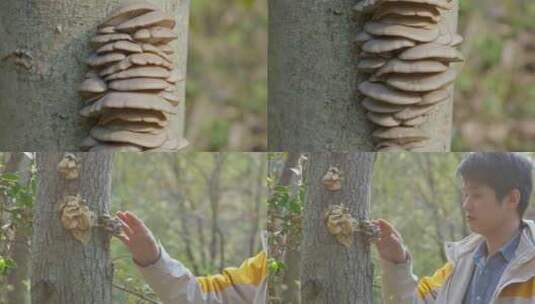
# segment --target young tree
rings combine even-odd
[[[89,51],[89,40],[95,33],[97,25],[106,18],[109,13],[124,1],[119,0],[105,1],[89,0],[18,0],[18,1],[0,1],[0,92],[0,146],[5,151],[80,151],[79,145],[89,132],[90,125],[77,114],[82,106],[78,92],[78,88],[87,70],[86,61]],[[186,73],[189,10],[190,0],[149,0],[175,17],[177,24],[175,28],[179,38],[173,44],[175,65],[182,75]],[[179,106],[177,114],[171,117],[172,129],[176,132],[177,138],[182,138],[184,117],[184,101]],[[177,85],[177,94],[182,101],[185,95],[185,81],[180,81]]]
[[[329,1],[317,0],[269,0],[268,97],[268,116],[269,122],[268,150],[273,151],[374,151],[374,143],[371,135],[373,127],[366,117],[366,112],[359,102],[362,98],[357,89],[361,77],[357,71],[358,60],[355,39],[356,35],[363,30],[363,15],[356,15],[352,7],[359,1],[349,0],[333,0]],[[432,116],[421,127],[431,138],[422,150],[427,151],[449,151],[451,138],[452,112],[452,96],[448,100],[440,103]],[[457,19],[457,0],[453,0],[455,8],[443,19],[451,29],[456,29]]]
[[[59,162],[73,160],[72,155],[60,153],[37,153],[38,187],[34,211],[32,246],[32,275],[31,286],[32,304],[66,304],[70,303],[91,304],[111,304],[111,295],[113,272],[109,251],[110,234],[96,224],[84,231],[88,213],[93,212],[96,219],[109,212],[111,184],[112,153],[75,153],[75,165],[61,166]],[[63,205],[67,200],[73,205]]]
[[[374,157],[375,153],[311,153],[305,167],[305,196],[303,240],[301,254],[301,277],[302,301],[307,304],[324,303],[354,304],[359,303],[372,303],[372,267],[369,254],[369,240],[366,235],[356,230],[360,229],[358,224],[362,223],[368,218]],[[350,225],[349,234],[334,234],[331,225],[336,223],[330,220],[337,220],[339,224]],[[342,217],[336,218],[327,217],[330,211],[340,208],[342,204],[346,209]],[[357,222],[351,222],[350,218],[354,218]]]

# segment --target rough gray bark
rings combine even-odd
[[[302,303],[313,304],[353,304],[372,303],[372,285],[373,273],[369,251],[369,243],[357,233],[353,233],[353,244],[348,248],[341,244],[327,231],[324,218],[325,212],[330,205],[343,203],[350,211],[352,216],[357,219],[364,219],[368,217],[368,213],[371,190],[371,183],[375,153],[370,153],[311,153],[305,171],[305,197],[303,241],[301,253],[302,257],[301,271]],[[344,180],[340,191],[333,192],[326,190],[321,181],[330,166],[335,166],[343,171]]]
[[[87,69],[85,62],[89,52],[88,41],[95,33],[97,25],[115,8],[124,1],[118,0],[105,1],[93,0],[18,0],[16,1],[0,1],[0,102],[0,146],[6,151],[79,151],[79,144],[88,133],[90,125],[77,114],[82,105],[77,89]],[[187,44],[188,39],[187,35],[190,0],[149,0],[161,7],[165,11],[175,15],[178,40],[172,44],[175,50],[176,65],[184,79],[186,74]],[[183,127],[185,102],[178,107],[178,114],[172,118],[171,124],[179,139],[183,137]],[[177,83],[177,94],[183,101],[185,96],[185,81]]]
[[[111,296],[113,269],[109,253],[109,235],[102,229],[93,228],[91,240],[85,246],[73,237],[70,232],[64,229],[60,219],[58,204],[65,195],[73,195],[80,194],[82,198],[86,199],[89,209],[98,216],[109,212],[111,185],[112,153],[77,153],[81,166],[79,179],[68,181],[61,177],[56,168],[63,155],[62,153],[37,153],[38,177],[38,188],[34,211],[32,246],[32,277],[31,286],[32,304],[68,304],[72,303],[87,304],[111,304]]]
[[[362,30],[359,25],[362,21],[355,17],[352,7],[356,4],[356,0],[334,0],[330,1],[314,0],[269,0],[268,90],[268,150],[276,151],[373,151],[374,147],[371,135],[373,128],[365,116],[365,111],[358,102],[361,98],[357,89],[356,48],[353,42],[357,33]],[[449,151],[451,138],[452,112],[452,97],[447,102],[443,102],[436,111],[422,127],[432,139],[422,151]],[[451,28],[456,30],[457,18],[457,0],[455,0],[456,8],[444,18]]]
[[[26,283],[30,278],[30,244],[31,230],[29,222],[30,220],[31,212],[25,212],[22,221],[28,224],[17,227],[15,233],[13,243],[9,255],[16,264],[16,268],[11,271],[7,278],[7,283],[13,287],[7,292],[7,303],[27,304],[30,303],[30,295]],[[12,153],[8,165],[6,165],[6,171],[17,172],[19,176],[19,180],[21,184],[27,186],[30,181],[31,173],[32,160],[22,153]],[[13,171],[9,164],[13,159],[14,165]]]

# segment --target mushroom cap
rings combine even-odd
[[[160,132],[159,134],[139,133],[119,129],[115,130],[111,130],[105,127],[101,126],[94,126],[90,131],[91,136],[100,141],[109,142],[113,142],[128,143],[148,148],[155,148],[163,144],[167,138],[167,132]]]
[[[125,143],[99,143],[90,148],[88,152],[142,152],[143,148],[136,145],[129,144]]]
[[[158,95],[162,97],[174,106],[177,106],[179,104],[180,100],[178,96],[175,92],[168,92],[162,91],[164,92],[160,92]]]
[[[162,90],[171,85],[164,80],[155,78],[131,78],[127,79],[114,80],[109,83],[109,88],[118,91],[135,91],[158,90]]]
[[[178,69],[176,68],[172,70],[168,78],[166,78],[166,81],[173,84],[181,80]]]
[[[367,112],[366,115],[369,120],[373,123],[380,126],[385,127],[391,127],[398,126],[400,125],[400,121],[396,119],[390,114],[382,114],[371,112]]]
[[[86,78],[81,84],[78,90],[81,94],[96,94],[105,92],[107,90],[107,86],[105,82],[101,79],[97,77],[91,78]]]
[[[139,67],[133,67],[123,71],[113,74],[106,76],[105,79],[107,81],[119,79],[140,78],[156,78],[167,79],[171,76],[172,72],[162,67],[154,66],[141,66]]]
[[[403,121],[402,124],[402,126],[418,126],[422,124],[427,121],[427,116],[423,115],[422,115],[411,119]]]
[[[136,43],[124,40],[119,40],[121,41],[116,41],[106,44],[99,48],[96,52],[100,54],[100,53],[104,53],[118,51],[123,51],[129,53],[140,53],[143,51],[141,47],[137,44]]]
[[[392,2],[388,2],[381,5],[381,9],[375,10],[373,17],[374,20],[380,19],[386,16],[390,15],[407,16],[411,17],[412,16],[418,17],[427,18],[431,21],[437,23],[440,21],[441,16],[440,12],[436,7],[428,5],[422,4],[402,2],[396,3]]]
[[[99,72],[99,76],[104,77],[108,75],[123,71],[128,69],[134,65],[129,59],[129,57],[126,58],[107,67],[103,69]]]
[[[362,94],[368,96],[377,100],[383,101],[387,103],[402,105],[407,105],[419,103],[421,101],[421,97],[416,94],[400,91],[386,86],[382,84],[365,81],[359,84],[358,88]]]
[[[457,34],[454,34],[452,38],[452,43],[451,41],[450,46],[455,47],[455,46],[459,46],[464,40],[464,39],[461,35]]]
[[[356,35],[355,42],[359,44],[361,44],[373,38],[372,36],[365,31],[361,31]]]
[[[116,33],[115,28],[114,26],[107,26],[100,28],[97,30],[97,34],[109,34]]]
[[[102,28],[110,26],[115,26],[120,24],[128,20],[143,14],[153,11],[159,10],[159,8],[152,4],[145,1],[138,1],[134,2],[131,2],[116,9],[99,25],[99,28]]]
[[[145,28],[155,26],[159,26],[166,27],[172,29],[175,25],[175,21],[173,17],[167,14],[162,11],[158,10],[159,11],[153,11],[137,16],[126,21],[116,26],[117,31],[134,32],[141,28]]]
[[[387,15],[378,20],[383,23],[390,24],[396,24],[420,28],[430,29],[437,26],[437,23],[428,18],[415,16],[410,16],[394,15],[390,14],[392,15]]]
[[[369,53],[381,53],[393,51],[398,50],[404,48],[415,46],[417,44],[413,41],[405,38],[387,38],[383,39],[379,38],[375,38],[366,42],[362,45],[361,49]]]
[[[98,141],[93,138],[94,137],[88,136],[87,137],[83,139],[83,140],[80,144],[80,148],[82,151],[86,151],[90,149],[92,147],[98,144]]]
[[[425,74],[391,74],[385,78],[385,82],[390,86],[404,91],[417,92],[427,92],[435,90],[441,88],[450,84],[455,80],[457,74],[455,69],[448,69],[447,71],[439,73],[433,75]]]
[[[382,0],[382,2],[391,2],[400,3],[398,2],[409,3],[422,4],[434,6],[443,9],[448,10],[453,8],[453,6],[451,2],[444,0]]]
[[[149,110],[127,109],[111,109],[102,113],[99,119],[98,124],[104,125],[114,121],[139,122],[150,123],[159,125],[160,127],[164,127],[168,125],[168,121],[166,115],[159,111]]]
[[[163,58],[155,54],[151,53],[141,53],[137,54],[133,54],[128,57],[129,61],[136,65],[142,65],[140,66],[149,65],[162,66],[170,70],[174,67],[173,66],[170,62]]]
[[[152,44],[167,43],[174,40],[178,37],[176,33],[171,29],[163,27],[154,27],[147,29],[141,29],[136,32],[133,37],[135,40]]]
[[[168,53],[165,52],[159,48],[151,44],[145,43],[144,42],[141,46],[143,50],[143,52],[156,54],[161,57],[165,59],[169,62],[172,63],[173,61],[171,57]],[[171,50],[171,54],[173,53]]]
[[[375,100],[369,97],[365,97],[363,101],[361,102],[364,108],[369,111],[371,112],[380,113],[395,113],[401,111],[406,108],[406,106],[394,105],[389,103],[385,103],[377,100]]]
[[[174,52],[173,48],[170,46],[166,44],[161,44],[163,45],[157,45],[156,47],[159,49],[163,52],[169,55],[172,55]]]
[[[423,105],[435,104],[439,102],[443,101],[449,98],[450,96],[450,90],[449,86],[446,86],[446,87],[427,93],[422,96],[422,101],[418,105],[422,106]]]
[[[372,133],[372,136],[379,139],[385,139],[400,144],[404,144],[410,142],[420,141],[427,140],[429,137],[421,130],[417,128],[413,127],[396,127],[392,128],[380,128],[376,130]]]
[[[84,117],[94,117],[100,115],[103,110],[112,109],[129,109],[150,110],[154,110],[174,114],[176,110],[171,104],[161,97],[155,94],[124,92],[110,92],[94,103],[84,108],[80,111],[80,115]]]
[[[409,150],[409,151],[414,149],[423,147],[425,145],[425,141],[417,141],[409,142],[402,144],[398,143],[400,142],[386,140],[378,143],[376,147],[378,151],[403,150]]]
[[[364,25],[364,29],[369,33],[373,35],[382,36],[388,36],[401,37],[409,39],[420,42],[429,42],[434,40],[438,37],[439,33],[439,29],[437,28],[430,29],[416,28],[408,26],[400,25],[390,24],[379,22],[368,22]]]
[[[154,123],[140,122],[133,122],[118,120],[114,120],[106,124],[98,124],[111,131],[118,131],[122,130],[140,133],[158,134],[164,131],[166,129]]]
[[[411,48],[404,51],[399,54],[399,58],[403,60],[416,60],[431,59],[435,59],[446,62],[453,62],[464,61],[463,55],[453,47],[446,45],[442,45],[434,43],[426,43]]]
[[[426,105],[424,106],[414,106],[408,107],[402,111],[399,112],[394,114],[394,118],[401,120],[409,120],[428,113],[429,112],[434,109],[434,105]]]
[[[100,54],[92,53],[87,60],[87,64],[91,67],[99,67],[104,65],[108,65],[113,63],[118,62],[126,58],[126,55],[125,55],[121,53],[110,53]]]
[[[90,43],[93,48],[99,48],[104,45],[111,42],[116,41],[124,40],[129,41],[133,41],[132,37],[128,34],[124,33],[116,33],[112,34],[107,34],[97,35],[91,38]]]
[[[386,63],[386,60],[382,58],[377,57],[375,58],[363,58],[358,61],[357,65],[357,69],[365,71],[372,71],[381,67]]]
[[[421,73],[430,73],[443,72],[448,70],[448,66],[440,62],[436,61],[429,60],[413,61],[404,61],[397,58],[392,58],[394,59],[389,60],[386,64],[375,73],[374,76],[378,77],[385,74],[396,73],[404,74]]]

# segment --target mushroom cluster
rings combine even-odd
[[[360,49],[357,68],[364,76],[358,87],[363,97],[361,103],[366,112],[367,118],[377,127],[372,134],[377,143],[375,148],[380,151],[391,150],[411,150],[423,147],[429,137],[420,127],[439,103],[450,99],[451,86],[457,75],[457,70],[453,63],[464,61],[463,56],[455,47],[462,43],[463,38],[452,31],[444,17],[445,13],[453,9],[453,0],[361,0],[353,9],[359,14],[365,14],[365,20],[362,31],[356,35],[356,42]]]
[[[84,117],[95,119],[95,124],[90,131],[90,135],[81,144],[81,149],[90,151],[105,150],[144,151],[150,150],[173,151],[185,145],[177,139],[170,128],[171,115],[175,115],[179,101],[175,86],[180,80],[179,71],[174,67],[173,50],[169,43],[178,37],[174,30],[175,20],[156,6],[145,2],[134,2],[118,8],[98,26],[97,34],[90,41],[92,52],[87,60],[89,70],[78,90],[85,104],[79,114]]]

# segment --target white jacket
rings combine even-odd
[[[410,259],[406,264],[395,264],[381,259],[383,273],[383,299],[385,303],[432,303],[436,304],[457,303],[462,303],[471,278],[474,265],[473,258],[479,246],[484,240],[482,236],[477,234],[473,234],[458,242],[447,242],[445,248],[448,262],[430,277],[425,277],[419,280],[412,272],[412,267]],[[526,220],[519,244],[515,253],[515,257],[510,262],[502,275],[493,297],[492,304],[535,304],[535,222]]]

